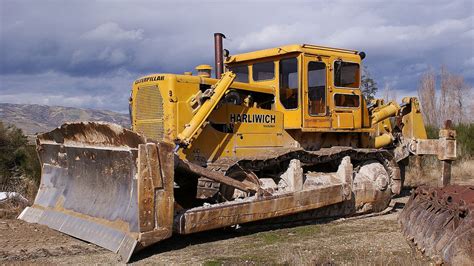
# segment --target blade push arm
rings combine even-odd
[[[188,146],[199,134],[202,128],[210,114],[217,104],[222,98],[233,82],[236,76],[233,72],[228,71],[223,74],[221,79],[210,89],[203,93],[203,97],[207,98],[193,117],[182,132],[178,134],[176,141],[179,146],[184,147]]]

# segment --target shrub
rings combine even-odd
[[[435,139],[439,138],[439,129],[438,127],[432,126],[431,127],[430,125],[425,127],[427,135],[428,138],[431,139]]]
[[[472,123],[470,124],[460,124],[456,126],[455,127],[457,135],[458,151],[460,157],[465,158],[471,158],[474,154],[474,124]]]
[[[40,165],[34,145],[29,145],[27,137],[23,134],[22,130],[11,125],[6,126],[4,123],[0,122],[0,191],[10,191],[19,193],[30,199],[34,196],[36,190],[31,187],[32,186],[38,187],[40,178]]]

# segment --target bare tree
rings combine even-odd
[[[442,125],[444,120],[445,121],[452,118],[451,117],[450,112],[451,112],[450,108],[452,107],[452,103],[450,101],[450,74],[447,69],[446,66],[442,65],[441,67],[440,74],[440,94],[438,100],[438,125]]]
[[[468,123],[474,123],[474,92],[473,87],[468,86],[465,99],[466,99],[466,103],[465,122]]]
[[[436,91],[436,79],[434,71],[430,70],[422,75],[418,89],[419,98],[423,112],[424,120],[427,125],[438,126],[437,112]]]
[[[449,72],[445,66],[442,66],[441,73],[441,83],[439,103],[440,117],[440,123],[448,119],[452,120],[456,124],[467,122],[468,118],[466,115],[467,111],[468,104],[470,99],[468,97],[470,88],[465,84],[464,79],[461,75],[457,75]]]
[[[450,86],[451,84],[451,90],[450,99],[452,103],[454,111],[452,114],[453,115],[452,120],[456,123],[463,123],[465,120],[465,111],[466,105],[464,99],[467,86],[465,85],[463,77],[458,75],[451,75]]]
[[[470,97],[472,88],[466,85],[463,77],[449,72],[445,66],[442,66],[440,73],[440,85],[439,94],[437,93],[436,86],[436,76],[433,70],[428,71],[422,75],[418,89],[418,93],[423,112],[424,120],[427,125],[438,126],[442,126],[445,120],[452,120],[455,124],[464,123],[468,123],[472,121],[470,117],[472,114],[472,101]]]
[[[384,87],[383,94],[382,96],[386,104],[387,103],[391,101],[397,101],[397,92],[395,89],[394,91],[392,87],[389,83],[385,83]]]
[[[372,78],[367,66],[364,65],[364,66],[362,70],[361,83],[361,90],[363,94],[366,98],[370,100],[374,99],[376,92],[377,94],[378,89],[377,84],[373,78]]]

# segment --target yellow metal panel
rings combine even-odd
[[[348,112],[335,112],[333,115],[333,126],[334,128],[347,129],[353,129],[354,127],[354,116],[352,112],[350,111],[346,111]]]
[[[403,136],[406,138],[427,139],[427,135],[426,130],[424,124],[423,118],[418,100],[416,97],[406,97],[402,99],[402,103],[409,104],[403,108],[401,112],[403,116],[402,121],[404,125],[402,132]]]
[[[363,106],[361,93],[360,89],[338,88],[333,88],[330,93],[331,94],[330,101],[330,108],[333,112],[333,117],[332,128],[335,129],[346,128],[348,127],[341,127],[337,126],[349,123],[353,125],[349,128],[357,129],[361,129],[363,120],[362,117],[363,114],[362,109]],[[334,99],[334,94],[342,94],[357,95],[359,98],[359,107],[344,107],[336,106]],[[349,119],[350,122],[345,123],[344,121],[335,121],[343,118],[336,115],[334,113],[346,113],[342,116],[346,119]]]
[[[303,122],[304,126],[304,129],[313,128],[317,128],[321,130],[322,131],[329,131],[328,129],[332,128],[331,127],[331,120],[329,117],[323,116],[321,117],[313,117],[309,119],[307,119],[305,118]]]
[[[235,139],[235,148],[250,147],[277,147],[282,146],[283,142],[283,138],[282,134],[268,134],[250,133],[246,133],[242,134],[238,133]]]
[[[217,79],[209,78],[205,78],[201,76],[187,75],[176,75],[176,81],[180,83],[184,83],[199,84],[204,82],[204,80],[212,80],[212,82],[210,83],[214,84],[219,80]]]
[[[182,156],[191,161],[207,162],[222,157],[240,157],[246,155],[256,155],[263,150],[258,147],[280,147],[284,145],[283,114],[275,111],[256,108],[251,108],[230,104],[224,104],[212,113],[209,118],[209,123],[203,130],[199,137],[192,143],[191,147],[183,152]],[[219,131],[215,128],[223,126],[232,129],[234,133],[225,133]],[[209,144],[212,139],[212,145]]]
[[[364,128],[370,128],[371,126],[369,119],[369,114],[367,105],[367,101],[366,101],[365,97],[362,97],[362,103],[361,101],[362,106],[361,119],[361,127]]]

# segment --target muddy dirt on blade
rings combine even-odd
[[[140,227],[138,213],[139,209],[136,174],[137,170],[138,145],[146,143],[146,139],[138,134],[116,125],[104,123],[70,123],[47,133],[38,136],[37,141],[38,151],[42,166],[42,173],[41,184],[33,206],[25,209],[19,218],[26,221],[42,224],[59,231],[93,243],[118,253],[127,261],[139,243]]]

